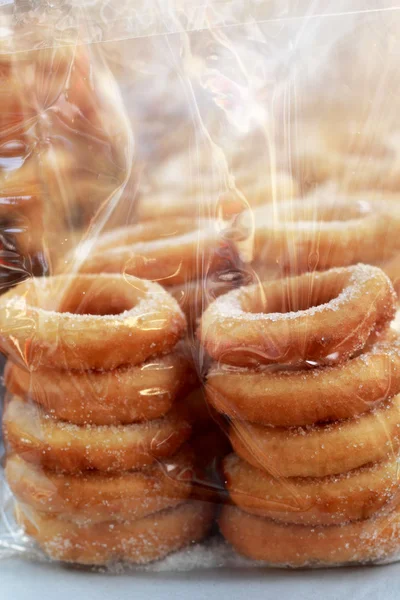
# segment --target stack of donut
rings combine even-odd
[[[3,418],[3,427],[8,450],[6,469],[7,480],[18,501],[16,512],[17,520],[51,558],[85,564],[102,564],[117,560],[139,563],[152,561],[205,536],[212,520],[212,505],[191,500],[193,463],[192,450],[186,444],[192,429],[183,409],[181,397],[188,389],[191,375],[190,366],[177,345],[186,328],[185,318],[176,302],[161,286],[132,276],[116,274],[82,275],[29,279],[5,294],[0,301],[0,346],[8,358],[5,379],[8,397]]]
[[[172,217],[156,221],[152,221],[115,229],[100,236],[95,240],[79,246],[60,265],[60,271],[90,273],[122,273],[142,277],[157,282],[167,289],[178,302],[186,315],[189,323],[194,323],[211,300],[232,288],[239,278],[237,253],[229,239],[224,239],[217,221],[212,219],[198,219],[194,217]]]
[[[303,566],[365,562],[383,559],[400,551],[400,499],[398,479],[398,455],[400,448],[400,337],[388,327],[395,313],[395,295],[389,279],[378,267],[357,265],[243,287],[217,299],[204,313],[199,333],[204,346],[214,361],[208,373],[206,390],[209,402],[230,420],[229,435],[235,453],[224,460],[224,471],[228,490],[234,506],[225,507],[220,518],[221,532],[238,551],[249,557],[275,565]]]

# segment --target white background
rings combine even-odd
[[[258,570],[226,570],[196,571],[174,574],[156,573],[142,574],[138,573],[114,576],[71,569],[54,565],[45,565],[11,559],[0,560],[0,600],[201,600],[273,600],[400,600],[400,564],[377,567],[308,571]]]

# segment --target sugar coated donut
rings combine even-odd
[[[392,400],[381,403],[373,410],[358,417],[330,424],[310,426],[306,428],[291,428],[267,427],[239,421],[231,421],[230,438],[234,449],[244,460],[276,477],[323,477],[329,475],[344,473],[367,464],[385,460],[389,454],[397,452],[400,447],[400,395],[396,395]]]
[[[44,468],[62,472],[73,473],[91,469],[110,472],[142,468],[152,464],[157,460],[173,455],[190,436],[191,428],[187,421],[174,408],[163,418],[132,425],[108,426],[79,426],[56,420],[48,415],[44,415],[38,407],[15,396],[7,404],[3,418],[3,426],[6,439],[14,452],[30,462],[40,465]]]
[[[234,453],[224,459],[223,467],[227,489],[233,502],[244,511],[285,523],[295,523],[307,525],[330,525],[365,519],[382,509],[389,510],[400,501],[398,486],[398,478],[399,460],[397,456],[386,461],[351,471],[342,475],[319,478],[275,478],[245,462]]]
[[[175,300],[159,285],[133,277],[114,274],[62,276],[29,279],[0,297],[0,348],[8,355],[30,367],[47,366],[69,369],[110,369],[126,364],[140,364],[151,356],[169,351],[183,334],[186,324],[184,316]]]
[[[77,524],[46,515],[22,505],[18,505],[16,512],[17,521],[24,529],[26,533],[34,538],[46,554],[52,559],[75,563],[93,565],[101,565],[117,561],[140,564],[145,564],[162,558],[170,553],[202,539],[208,534],[213,518],[214,510],[211,504],[191,501],[174,508],[167,509],[138,520],[120,523],[106,522],[97,523],[90,526]]]
[[[186,283],[209,273],[225,269],[234,262],[234,254],[231,244],[223,238],[216,221],[190,218],[183,219],[176,218],[140,224],[115,230],[102,236],[94,244],[93,248],[88,247],[86,256],[82,259],[83,251],[80,246],[62,268],[75,268],[81,272],[92,273],[124,273],[156,281],[164,286],[169,286]]]
[[[311,425],[315,423],[347,419],[367,411],[379,402],[392,397],[400,392],[400,338],[396,333],[387,339],[379,340],[369,348],[364,348],[363,352],[341,365],[306,369],[278,370],[274,367],[262,367],[256,370],[226,366],[216,362],[208,372],[206,390],[208,400],[218,411],[232,418],[267,425],[286,427]]]
[[[280,204],[276,206],[267,205],[257,208],[253,212],[247,211],[241,215],[236,224],[242,240],[240,246],[247,259],[258,261],[265,267],[274,267],[279,264],[281,271],[292,273],[316,270],[324,270],[334,267],[344,267],[362,262],[366,264],[380,265],[400,250],[400,240],[398,234],[400,226],[400,205],[372,195],[346,196],[341,192],[328,187],[308,198]]]
[[[395,293],[388,277],[378,268],[365,265],[357,265],[351,267],[335,269],[320,273],[309,273],[296,277],[246,286],[218,298],[204,312],[198,334],[206,349],[213,359],[233,365],[253,365],[275,363],[303,363],[307,361],[323,364],[343,362],[363,347],[373,331],[383,329],[395,315]]]
[[[235,507],[229,506],[223,508],[219,521],[221,532],[238,552],[254,560],[263,561],[270,565],[298,567],[313,566],[330,566],[386,560],[392,555],[397,555],[400,549],[400,510],[398,506],[393,512],[372,518],[343,525],[322,526],[318,527],[290,524],[281,524],[268,519],[249,514]]]
[[[11,393],[29,398],[44,407],[47,413],[59,419],[79,425],[89,424],[100,425],[113,425],[134,423],[159,418],[170,410],[176,397],[185,393],[193,382],[194,376],[188,360],[178,350],[165,356],[149,359],[144,363],[132,367],[124,366],[111,371],[66,371],[43,367],[29,371],[8,361],[4,375],[6,387]]]
[[[187,499],[191,494],[193,473],[193,457],[190,449],[185,448],[177,454],[143,470],[108,474],[96,471],[75,475],[54,473],[27,462],[17,455],[8,456],[5,470],[8,484],[19,501],[39,511],[67,520],[87,524],[104,521],[115,521],[136,520],[169,507],[175,506]]]

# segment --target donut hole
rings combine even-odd
[[[75,277],[54,277],[33,282],[28,290],[27,297],[29,304],[42,310],[79,315],[108,316],[118,315],[135,307],[145,294],[145,290],[135,279],[135,286],[131,285],[119,275],[99,278],[84,275]]]
[[[109,316],[118,315],[132,308],[132,304],[128,302],[127,298],[116,293],[101,291],[95,291],[94,293],[90,292],[83,292],[79,294],[75,294],[73,298],[68,298],[67,301],[62,303],[58,312],[64,312],[82,315],[88,315]]]
[[[267,314],[277,313],[284,314],[312,309],[320,307],[334,300],[343,291],[344,283],[341,278],[314,278],[312,274],[308,274],[299,278],[288,279],[251,286],[247,290],[243,289],[241,300],[241,307],[244,312],[256,314],[262,313]]]

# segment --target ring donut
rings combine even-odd
[[[182,312],[174,299],[160,285],[132,277],[115,274],[60,276],[29,279],[0,297],[0,347],[7,354],[23,364],[33,368],[43,366],[82,370],[87,369],[112,369],[122,365],[134,365],[142,363],[151,356],[171,350],[185,331],[186,323]]]
[[[382,509],[389,510],[400,501],[398,481],[398,471],[399,467],[398,456],[387,461],[351,471],[342,475],[319,478],[275,478],[245,462],[235,454],[231,454],[223,461],[223,467],[227,489],[233,502],[244,511],[285,523],[294,523],[306,525],[331,525],[366,519]]]
[[[220,412],[232,418],[260,424],[286,427],[311,425],[317,423],[347,419],[365,412],[378,403],[400,393],[400,336],[395,334],[388,339],[378,341],[369,348],[340,366],[336,366],[296,370],[275,370],[269,366],[257,370],[233,368],[215,362],[207,374],[206,392],[209,403]]]
[[[185,393],[192,384],[193,374],[189,361],[178,350],[168,355],[151,359],[140,365],[130,367],[124,366],[111,371],[66,371],[43,367],[29,371],[8,362],[4,374],[5,385],[9,392],[32,400],[44,407],[47,413],[58,419],[79,425],[91,424],[96,425],[110,425],[129,424],[159,418],[166,414],[171,408],[176,397]]]
[[[123,273],[156,281],[164,286],[169,286],[186,283],[207,274],[226,270],[235,261],[231,244],[224,240],[218,229],[217,221],[190,218],[184,219],[178,218],[140,224],[115,230],[100,237],[92,249],[88,250],[86,258],[81,259],[82,250],[80,246],[63,267],[70,269],[76,267],[80,272],[93,273]]]
[[[334,188],[328,187],[308,198],[282,203],[276,206],[266,205],[251,212],[247,211],[239,217],[236,228],[241,233],[239,247],[247,260],[254,260],[269,268],[279,266],[281,270],[292,274],[316,270],[320,271],[335,267],[346,267],[360,262],[380,266],[400,250],[400,242],[398,234],[400,227],[400,205],[371,195],[347,196]]]
[[[77,475],[62,474],[46,471],[24,460],[18,454],[7,457],[5,472],[8,484],[19,501],[41,512],[78,523],[87,524],[104,521],[114,521],[135,520],[167,508],[175,506],[187,499],[191,495],[193,472],[193,457],[187,448],[173,456],[143,470],[108,474],[95,471]]]
[[[395,133],[389,131],[377,133],[358,120],[349,120],[347,115],[346,119],[342,119],[340,123],[333,121],[326,128],[326,123],[306,121],[295,126],[300,128],[297,133],[302,138],[300,131],[306,132],[307,143],[301,145],[300,151],[296,151],[292,154],[294,175],[300,180],[305,187],[311,187],[329,180],[342,181],[348,189],[359,190],[383,189],[389,191],[399,191],[400,183],[398,147],[398,140]]]
[[[3,417],[4,434],[13,451],[28,461],[50,470],[69,473],[75,473],[92,469],[114,472],[142,468],[152,464],[157,460],[173,455],[190,436],[191,428],[187,421],[174,409],[162,418],[138,424],[114,426],[80,426],[56,420],[49,416],[43,414],[39,408],[14,395],[7,405]]]
[[[378,268],[366,265],[357,265],[351,267],[335,269],[320,273],[307,273],[301,276],[242,287],[216,299],[203,314],[198,334],[207,351],[214,360],[240,366],[279,363],[303,363],[308,360],[320,364],[342,363],[365,346],[367,339],[373,331],[383,329],[395,315],[395,293],[388,277]]]
[[[397,555],[400,548],[400,507],[396,508],[394,512],[366,520],[354,522],[345,525],[319,526],[321,527],[277,523],[272,520],[249,514],[231,506],[225,506],[222,511],[219,521],[221,532],[236,551],[254,560],[266,562],[270,565],[295,567],[343,565],[357,563],[359,564],[388,559],[391,555]]]
[[[46,515],[22,505],[18,505],[16,511],[17,522],[23,527],[26,533],[34,538],[43,550],[51,559],[74,563],[92,565],[101,565],[117,561],[140,564],[145,564],[162,558],[174,551],[201,540],[207,535],[213,519],[214,509],[210,503],[204,503],[191,501],[172,508],[156,513],[135,521],[97,523],[89,526],[69,522]]]
[[[305,428],[293,428],[289,429],[268,427],[237,421],[231,421],[230,438],[234,451],[247,462],[277,477],[323,477],[328,475],[341,474],[368,464],[385,460],[390,454],[395,453],[400,449],[400,395],[396,395],[392,400],[381,403],[377,408],[358,417],[330,424],[312,426]]]

